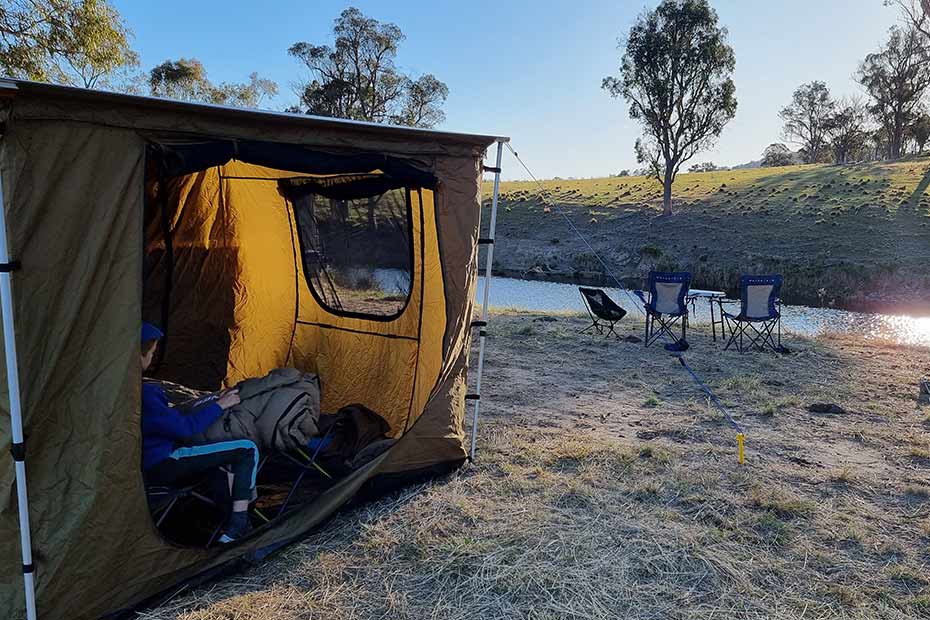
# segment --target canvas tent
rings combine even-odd
[[[93,618],[119,610],[244,555],[260,555],[309,531],[367,486],[451,469],[466,459],[464,420],[468,395],[467,358],[473,328],[485,321],[471,321],[478,260],[479,235],[482,159],[487,148],[498,141],[498,179],[502,138],[421,130],[143,98],[0,79],[0,161],[4,223],[0,221],[0,293],[4,306],[5,363],[0,384],[0,446],[15,453],[0,469],[0,618],[25,618],[23,582],[34,580],[39,618]],[[390,423],[393,447],[284,518],[275,520],[238,547],[205,549],[173,545],[160,536],[150,517],[141,475],[139,329],[142,318],[165,324],[168,334],[158,375],[209,390],[286,365],[320,374],[324,411],[359,402],[382,415]],[[361,290],[386,277],[399,281],[374,296],[359,295],[349,280],[361,271]],[[29,507],[32,539],[20,527],[24,504]],[[18,563],[21,543],[34,552],[25,569]],[[25,470],[29,486],[16,482]]]

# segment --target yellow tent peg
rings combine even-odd
[[[738,447],[738,460],[739,464],[744,464],[744,434],[739,432],[736,436]]]

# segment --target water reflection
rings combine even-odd
[[[811,336],[829,333],[855,333],[871,338],[885,339],[899,343],[930,346],[930,317],[914,318],[903,316],[861,313],[827,308],[813,308],[802,306],[782,306],[783,331]],[[540,311],[585,311],[576,286],[568,284],[494,277],[490,293],[490,305],[495,306]],[[638,314],[634,307],[632,293],[619,289],[607,288],[608,294],[634,316]],[[708,323],[710,319],[708,303],[704,300],[698,300],[690,320],[694,323]],[[478,302],[483,299],[484,278],[478,278]]]

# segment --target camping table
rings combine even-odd
[[[721,336],[725,337],[725,326],[721,302],[726,298],[726,293],[722,291],[717,291],[697,289],[689,289],[686,299],[686,303],[690,303],[693,311],[696,300],[700,298],[707,299],[709,303],[712,329],[712,338],[716,342],[716,325],[720,325]],[[714,308],[715,304],[719,306],[719,316],[715,316]]]

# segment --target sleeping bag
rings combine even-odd
[[[280,368],[272,371],[264,377],[244,380],[237,385],[242,403],[227,410],[202,434],[194,437],[195,444],[238,439],[252,439],[262,453],[273,451],[288,451],[306,446],[310,439],[319,435],[320,397],[320,382],[316,375],[289,368]]]

